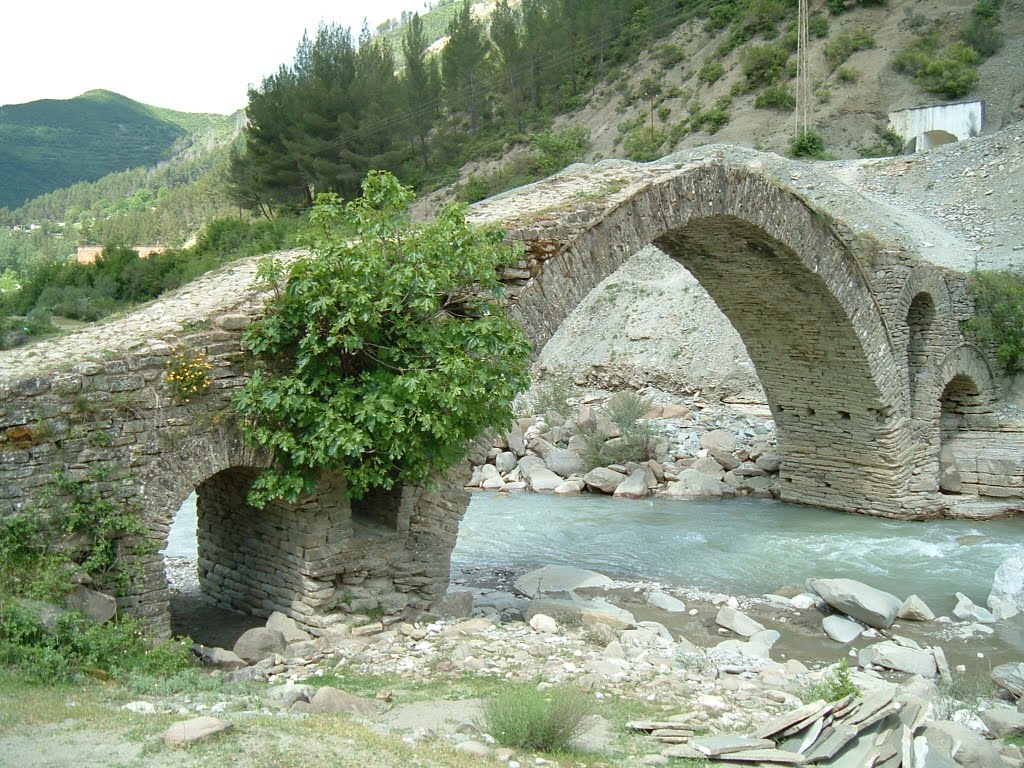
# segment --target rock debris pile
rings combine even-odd
[[[509,434],[495,437],[484,453],[479,451],[469,487],[508,492],[528,490],[566,495],[587,491],[634,499],[651,495],[667,498],[705,498],[742,495],[772,497],[782,461],[775,447],[774,421],[758,416],[746,416],[722,406],[707,406],[694,398],[650,407],[638,420],[615,418],[614,399],[640,397],[625,391],[611,397],[603,408],[598,406],[599,397],[593,397],[567,417],[554,409],[534,417],[520,418]]]

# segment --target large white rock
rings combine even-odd
[[[987,602],[989,608],[996,617],[1005,619],[1024,612],[1024,550],[1017,550],[1013,555],[1001,564],[995,573],[992,587]]]
[[[700,444],[703,449],[727,452],[735,450],[736,446],[736,442],[735,438],[731,433],[720,429],[703,434],[700,439]]]
[[[715,620],[718,625],[747,638],[765,630],[765,627],[745,614],[739,611],[729,607],[722,607],[718,613]]]
[[[734,495],[734,489],[713,477],[692,469],[686,468],[679,473],[677,481],[670,483],[664,492],[664,496],[684,498],[720,497],[724,495]]]
[[[832,615],[824,618],[822,622],[822,626],[825,633],[831,640],[844,644],[849,644],[858,637],[864,630],[864,626],[848,618],[837,615]]]
[[[529,572],[520,577],[514,584],[514,590],[527,597],[535,598],[543,594],[569,592],[581,587],[598,587],[612,584],[612,580],[608,577],[593,571],[567,566],[560,566],[556,565],[543,567]]]
[[[558,448],[553,448],[544,459],[548,468],[555,473],[563,478],[567,478],[574,474],[579,474],[583,472],[585,468],[582,459],[574,452],[569,450]]]
[[[285,639],[286,643],[290,644],[296,642],[311,640],[311,635],[302,629],[294,619],[279,611],[275,611],[269,616],[265,625],[267,629],[281,632]]]
[[[838,579],[816,579],[811,582],[810,587],[835,609],[872,627],[884,629],[892,625],[903,602],[891,594],[851,579],[840,578]]]
[[[584,475],[583,479],[587,486],[593,490],[597,490],[611,495],[616,489],[626,478],[625,474],[603,467],[599,467],[592,470]]]
[[[268,629],[261,627],[256,627],[247,631],[236,641],[233,652],[248,663],[253,664],[276,653],[283,653],[287,645],[284,635],[280,631]]]
[[[996,685],[1006,690],[1016,698],[1024,697],[1024,663],[1017,662],[1000,665],[993,669],[991,673],[991,678]]]
[[[648,595],[647,599],[650,604],[667,612],[674,613],[686,612],[685,604],[680,600],[672,596],[660,591],[656,591]]]
[[[528,481],[535,492],[549,492],[554,491],[563,483],[563,478],[549,469],[542,467],[534,468],[529,474]]]
[[[897,614],[898,618],[914,621],[931,621],[936,617],[927,604],[916,595],[910,595],[904,602]]]
[[[545,634],[558,634],[558,624],[553,618],[545,614],[539,613],[531,617],[529,621],[529,625],[534,631]]]
[[[930,651],[920,650],[902,646],[892,642],[881,642],[861,649],[858,655],[859,662],[861,666],[873,665],[892,670],[919,675],[926,678],[933,678],[938,673],[934,655]]]
[[[961,592],[956,592],[957,603],[953,610],[953,615],[960,619],[974,621],[983,624],[988,624],[995,623],[997,619],[995,615],[986,609],[973,603],[971,599]]]
[[[618,498],[639,499],[645,498],[649,492],[647,477],[647,469],[643,468],[638,468],[629,477],[618,485],[615,490],[613,495]]]

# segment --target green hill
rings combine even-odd
[[[0,207],[14,208],[41,194],[82,181],[94,181],[110,173],[142,166],[151,166],[166,158],[179,140],[229,119],[219,115],[196,115],[155,108],[108,91],[94,90],[68,100],[43,100],[17,105],[0,106]]]

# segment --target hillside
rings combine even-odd
[[[14,208],[39,195],[83,181],[95,181],[108,174],[138,167],[148,167],[168,158],[173,150],[195,133],[213,128],[228,129],[234,125],[234,119],[219,115],[189,114],[149,106],[107,91],[95,90],[67,100],[41,100],[25,104],[0,106],[0,207]]]

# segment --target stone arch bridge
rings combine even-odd
[[[987,358],[961,336],[960,325],[972,312],[963,275],[917,259],[913,247],[885,234],[891,215],[827,178],[831,172],[736,148],[715,148],[646,165],[618,162],[573,167],[563,174],[478,205],[475,219],[501,222],[525,255],[505,276],[515,313],[538,350],[585,295],[641,247],[653,243],[694,273],[739,332],[756,367],[777,424],[783,500],[895,518],[919,518],[943,514],[947,498],[939,492],[942,425],[968,432],[989,429],[999,394]],[[262,297],[251,288],[256,263],[251,259],[226,268],[126,317],[57,340],[0,355],[0,516],[35,509],[59,472],[139,513],[157,546],[164,543],[174,513],[193,490],[199,491],[199,577],[205,593],[223,606],[261,614],[280,609],[316,632],[348,612],[378,608],[391,615],[427,608],[447,587],[451,551],[468,501],[465,466],[454,468],[435,489],[406,487],[349,504],[342,477],[325,477],[317,494],[299,504],[250,509],[244,500],[250,481],[269,458],[241,442],[228,401],[247,373],[240,331],[261,312]],[[157,635],[169,632],[169,597],[161,555],[122,544],[133,584],[120,603],[145,619]],[[170,354],[179,349],[201,350],[214,362],[212,392],[188,405],[174,403],[162,379]],[[972,491],[986,492],[981,475]]]

